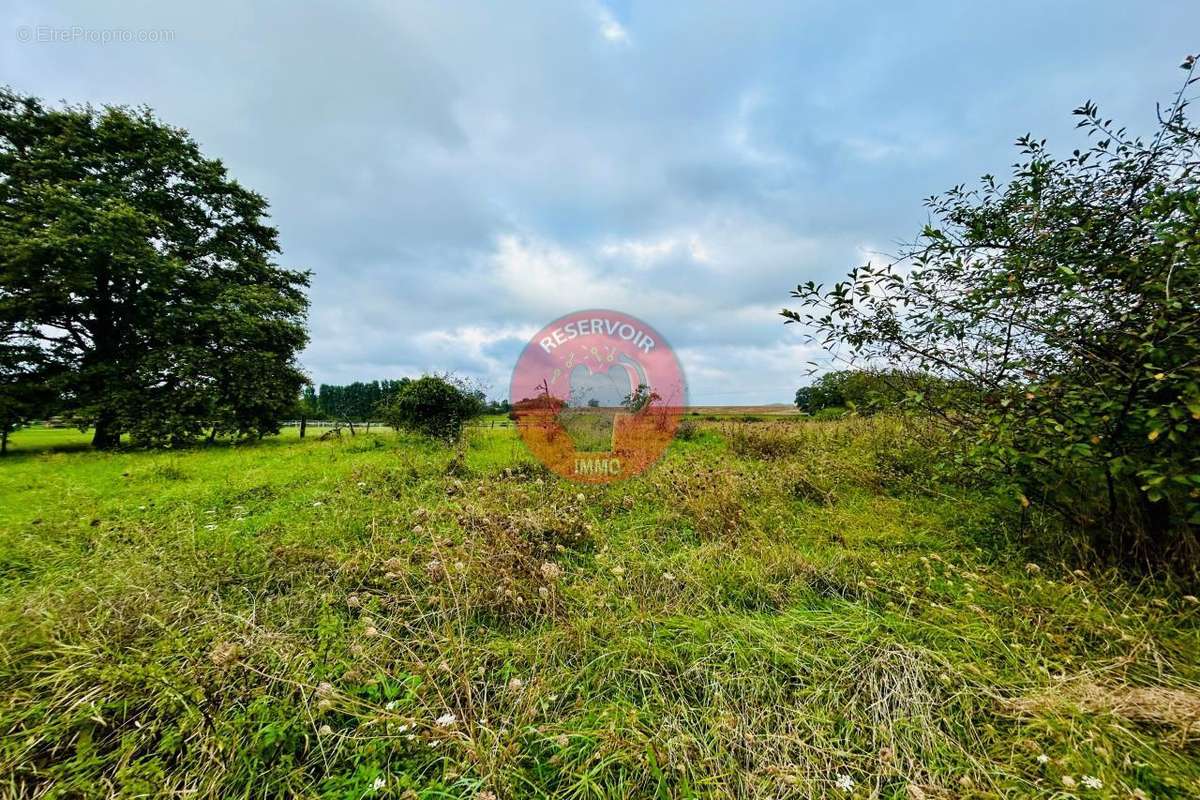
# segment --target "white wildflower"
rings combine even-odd
[[[842,774],[837,777],[835,784],[841,790],[848,792],[852,791],[854,787],[854,780],[848,775]]]
[[[1096,777],[1088,775],[1081,776],[1081,783],[1086,787],[1090,789],[1100,789],[1104,786],[1102,780]]]
[[[446,728],[454,726],[457,721],[457,717],[452,713],[446,713],[439,717],[435,722],[437,726]]]
[[[314,501],[312,504],[313,507],[319,507],[323,506],[323,502],[321,501]]]
[[[1047,755],[1043,753],[1038,755],[1036,759],[1039,764],[1044,764],[1048,763],[1050,759]]]
[[[586,496],[582,493],[577,493],[576,498],[577,502],[583,502],[586,500]]]
[[[521,678],[517,677],[513,677],[508,683],[508,688],[513,691],[518,691],[524,687],[524,682]]]
[[[333,734],[333,730],[330,725],[324,724],[319,728],[318,733],[321,736],[328,736]]]
[[[204,526],[206,530],[215,530],[218,526],[215,524],[208,524]]]
[[[1061,777],[1061,781],[1064,787],[1071,788],[1076,787],[1076,782],[1072,776],[1068,775],[1064,775]]]
[[[386,780],[382,777],[377,777],[372,785],[372,789],[375,791],[382,789],[386,784]]]
[[[540,586],[542,587],[538,587],[538,592],[540,597],[544,599],[548,598],[550,593],[548,588],[544,586]]]
[[[367,626],[364,631],[364,635],[368,637],[376,637],[379,633],[378,629],[374,626]]]
[[[558,579],[563,573],[562,568],[554,562],[547,561],[542,564],[540,568],[542,575],[548,580],[552,581]]]

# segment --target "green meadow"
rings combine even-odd
[[[579,487],[533,463],[511,427],[472,427],[458,449],[383,430],[324,440],[290,433],[253,443],[181,450],[91,452],[78,431],[31,428],[17,432],[0,472],[0,791],[8,797],[647,798],[729,797],[962,798],[970,797],[1189,798],[1200,796],[1200,606],[1187,588],[1080,567],[1055,546],[1051,520],[1007,497],[939,476],[935,449],[912,423],[882,417],[815,422],[697,418],[651,471],[626,483]]]

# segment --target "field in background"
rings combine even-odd
[[[0,478],[0,795],[124,795],[527,798],[532,797],[1200,797],[1200,607],[1176,588],[1075,569],[1028,545],[1014,501],[938,480],[925,430],[890,419],[798,422],[778,406],[749,409],[694,409],[699,423],[650,473],[620,485],[578,487],[559,480],[531,461],[511,428],[473,427],[461,452],[386,431],[323,441],[286,435],[246,445],[150,452],[82,453],[87,436],[71,430],[20,430]],[[730,414],[773,417],[747,425]]]

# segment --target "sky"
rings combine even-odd
[[[1156,104],[1178,88],[1183,56],[1200,51],[1200,3],[1190,0],[1051,2],[755,2],[554,0],[546,2],[152,2],[9,0],[0,9],[0,84],[54,102],[143,105],[191,133],[207,156],[220,158],[239,181],[268,198],[286,266],[312,270],[310,342],[300,361],[316,383],[342,383],[450,370],[481,381],[502,398],[520,350],[542,325],[577,309],[610,308],[638,316],[658,330],[679,354],[694,405],[787,403],[823,354],[777,315],[798,282],[831,280],[912,240],[927,219],[923,199],[988,172],[1003,175],[1017,158],[1014,139],[1031,131],[1064,155],[1081,144],[1070,111],[1087,99],[1135,132],[1152,128]]]

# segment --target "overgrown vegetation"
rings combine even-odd
[[[1057,518],[936,473],[940,431],[915,419],[878,415],[827,422],[702,420],[646,475],[617,485],[571,486],[528,459],[512,428],[470,427],[460,454],[426,437],[387,433],[324,441],[292,438],[179,452],[40,452],[41,442],[87,441],[70,430],[21,430],[1,474],[0,597],[0,771],[8,796],[285,796],[434,798],[639,797],[1195,797],[1199,792],[1200,605],[1171,582],[1131,585],[1110,571],[1077,568],[1051,546]]]
[[[1187,92],[1194,83],[1195,58],[1187,59],[1185,86],[1161,113],[1157,130],[1149,141],[1131,136],[1088,103],[1075,111],[1091,144],[1063,159],[1052,156],[1044,141],[1026,135],[1019,142],[1022,158],[1006,184],[986,175],[976,190],[960,186],[927,202],[934,218],[914,245],[889,264],[863,266],[829,289],[810,282],[794,291],[801,310],[783,312],[848,361],[866,361],[944,379],[947,391],[907,393],[910,403],[939,418],[963,445],[964,466],[1008,487],[1020,505],[1054,508],[1083,532],[1097,554],[1125,564],[1168,565],[1194,575],[1200,560],[1200,334],[1200,130],[1185,117]]]

